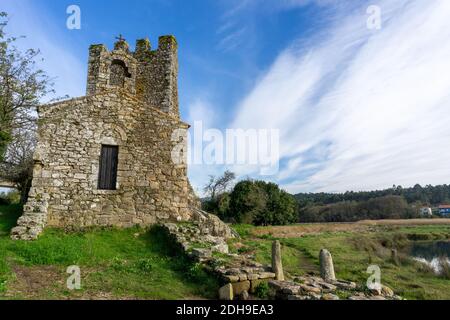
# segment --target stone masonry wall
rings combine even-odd
[[[104,90],[116,89],[117,87],[110,84],[110,68],[114,60],[121,61],[126,67],[129,77],[126,77],[123,87],[124,90],[131,94],[135,94],[136,90],[136,84],[135,86],[136,77],[137,61],[127,49],[127,45],[121,46],[116,45],[115,50],[110,52],[104,45],[99,44],[97,45],[91,45],[89,49],[88,74],[87,85],[87,95],[92,95],[106,91]]]
[[[115,87],[110,82],[110,75],[112,62],[119,60],[125,65],[130,77],[125,77],[124,89],[131,94],[136,94],[136,97],[148,105],[153,106],[161,110],[179,117],[178,92],[178,63],[177,42],[174,36],[161,36],[158,40],[158,48],[155,50],[151,50],[150,40],[146,39],[137,40],[135,52],[130,52],[127,43],[123,40],[116,42],[114,50],[110,51],[103,45],[99,44],[90,46],[89,53],[87,91],[87,95],[92,95]]]
[[[158,38],[158,50],[151,50],[150,42],[146,39],[136,41],[136,49],[134,56],[138,62],[137,66],[136,85],[136,93],[138,97],[150,105],[157,106],[164,111],[179,116],[178,95],[178,87],[177,83],[178,71],[177,44],[176,39],[172,36],[163,36]]]
[[[173,36],[159,37],[157,50],[151,50],[149,39],[137,40],[135,52],[130,51],[128,43],[120,35],[111,52],[103,45],[92,45],[89,49],[87,88],[86,96],[39,107],[38,143],[36,151],[32,186],[23,216],[19,218],[17,227],[12,230],[12,239],[35,239],[45,226],[71,227],[76,228],[98,225],[131,226],[136,224],[145,225],[167,221],[183,221],[196,214],[192,209],[201,206],[187,179],[187,168],[185,163],[174,163],[171,156],[174,150],[187,152],[187,146],[182,138],[189,126],[181,121],[179,116],[177,80],[178,72],[177,43]],[[114,145],[119,147],[116,190],[101,190],[97,189],[101,146]],[[173,133],[178,133],[177,141],[172,139]]]
[[[147,225],[163,221],[188,220],[192,214],[188,206],[198,204],[187,179],[186,165],[173,163],[171,153],[175,142],[171,141],[172,132],[176,129],[187,129],[188,125],[182,122],[176,117],[144,104],[123,90],[103,91],[103,93],[41,107],[39,111],[39,141],[35,156],[36,163],[32,188],[22,221],[13,233],[18,238],[31,227],[37,227],[36,233],[40,233],[35,221],[30,225],[30,217],[39,215],[48,226],[69,227],[76,228],[97,225],[131,226],[136,224]],[[97,190],[100,151],[102,144],[119,145],[119,154],[117,190]]]

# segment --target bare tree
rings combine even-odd
[[[21,194],[21,203],[25,203],[27,199],[28,193],[31,186],[33,167],[33,153],[35,148],[36,142],[35,132],[31,130],[25,130],[14,135],[12,141],[7,150],[4,161],[0,163],[0,179],[12,182]]]
[[[0,11],[0,178],[13,183],[21,193],[21,201],[25,202],[31,185],[33,165],[33,154],[36,143],[35,131],[37,114],[36,109],[42,98],[53,92],[53,83],[43,70],[36,67],[36,61],[40,54],[39,50],[29,49],[23,52],[17,49],[14,44],[17,38],[5,36],[4,29],[8,22],[6,13]]]
[[[228,170],[226,171],[225,171],[223,175],[219,177],[216,177],[212,175],[209,176],[210,178],[209,182],[205,185],[204,190],[204,191],[212,200],[222,193],[225,192],[235,178],[235,174]]]
[[[7,37],[4,32],[4,28],[7,24],[7,14],[0,11],[0,162],[7,146],[7,144],[11,142],[16,131],[33,130],[36,118],[36,108],[39,104],[41,99],[52,91],[53,84],[50,78],[46,75],[44,71],[36,67],[36,61],[40,54],[39,50],[29,49],[23,52],[19,51],[14,44],[17,38],[13,37]]]

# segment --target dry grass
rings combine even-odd
[[[356,223],[337,223],[305,224],[281,227],[254,227],[247,225],[238,225],[237,228],[242,236],[239,246],[243,244],[252,249],[257,261],[270,264],[272,237],[279,238],[282,245],[283,265],[286,276],[303,275],[310,272],[318,273],[319,265],[319,253],[322,248],[326,248],[332,253],[337,277],[343,279],[354,281],[359,284],[364,284],[369,276],[366,272],[368,265],[375,264],[381,267],[382,273],[382,280],[384,284],[392,288],[396,294],[408,299],[450,299],[450,282],[447,276],[450,264],[441,276],[436,276],[429,267],[410,258],[408,246],[416,240],[433,241],[450,240],[450,225],[449,220],[425,219],[420,221],[415,220],[363,221]],[[392,258],[391,248],[398,248],[396,260]]]
[[[434,225],[443,225],[450,224],[450,219],[447,218],[443,219],[396,219],[388,220],[390,219],[382,220],[363,220],[355,223],[357,224],[368,225],[382,225],[405,226],[411,226]]]
[[[251,233],[256,236],[270,235],[279,238],[292,238],[301,237],[305,235],[310,235],[319,234],[327,232],[363,232],[372,230],[373,227],[384,226],[413,226],[436,225],[450,225],[450,219],[399,219],[395,220],[366,220],[350,223],[318,223],[300,224],[285,226],[261,227],[252,229]]]

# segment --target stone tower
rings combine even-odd
[[[135,52],[130,52],[128,43],[121,38],[115,43],[114,50],[110,52],[104,45],[92,45],[89,50],[89,59],[87,89],[88,96],[119,86],[145,103],[152,106],[157,106],[161,110],[179,117],[178,96],[178,87],[177,83],[178,71],[177,44],[175,37],[171,36],[160,36],[158,43],[158,49],[152,51],[150,41],[146,39],[137,40]]]
[[[173,36],[163,36],[159,38],[157,50],[152,50],[148,39],[138,40],[133,53],[126,41],[120,35],[111,52],[105,45],[92,45],[89,50],[87,89],[86,96],[59,102],[39,107],[38,142],[34,157],[33,180],[28,202],[24,207],[24,214],[18,219],[18,226],[12,230],[12,239],[36,239],[45,226],[76,228],[91,226],[117,226],[148,225],[165,221],[190,220],[199,204],[187,178],[187,166],[185,162],[175,162],[173,156],[173,150],[187,150],[187,142],[173,133],[186,131],[190,126],[180,120],[178,101],[177,76],[178,72],[177,43]]]

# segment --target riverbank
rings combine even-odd
[[[369,265],[378,265],[381,270],[381,282],[394,289],[396,294],[408,299],[450,299],[450,280],[443,277],[438,277],[427,267],[406,254],[406,249],[416,241],[433,241],[437,240],[450,241],[450,224],[444,220],[437,223],[435,219],[425,220],[413,221],[391,221],[387,223],[383,221],[370,221],[347,224],[312,224],[275,227],[256,227],[245,225],[235,225],[235,229],[241,234],[242,238],[230,244],[231,249],[240,253],[254,254],[258,262],[265,263],[270,263],[270,251],[272,240],[279,239],[283,247],[282,254],[284,269],[290,277],[319,272],[319,259],[318,254],[321,248],[326,248],[332,253],[337,277],[360,283],[365,283],[369,275],[366,271]],[[391,252],[393,248],[398,250],[398,259],[392,259]]]

